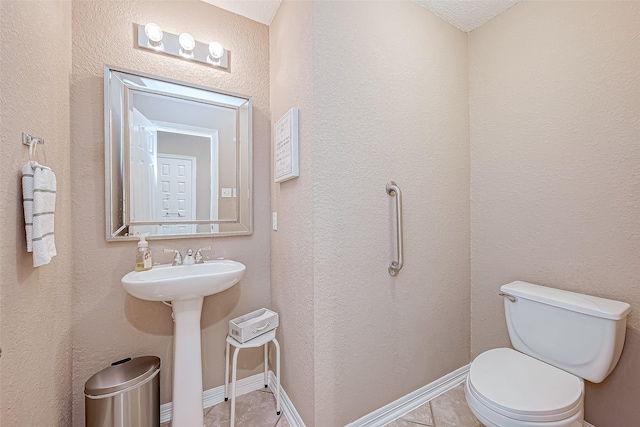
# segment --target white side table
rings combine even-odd
[[[276,333],[276,328],[244,343],[240,343],[228,335],[226,341],[225,362],[225,386],[224,393],[226,402],[229,397],[228,389],[229,369],[229,364],[230,344],[235,347],[233,356],[232,371],[231,407],[230,422],[230,427],[234,427],[235,417],[235,407],[237,367],[237,357],[240,349],[245,348],[254,348],[264,346],[264,364],[265,368],[264,375],[265,388],[268,386],[268,346],[269,342],[273,342],[276,349],[276,373],[277,381],[276,404],[276,411],[279,416],[281,412],[280,399],[280,347],[278,342],[275,337]]]

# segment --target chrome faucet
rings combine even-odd
[[[168,252],[175,253],[175,256],[173,260],[172,266],[178,266],[183,264],[183,258],[180,252],[180,251],[173,249],[164,249],[163,252],[168,253]]]
[[[191,265],[195,264],[195,260],[193,251],[192,249],[188,249],[183,261],[183,265]]]
[[[196,251],[195,258],[195,262],[196,264],[200,264],[204,263],[204,260],[202,255],[202,251],[208,251],[212,249],[211,245],[206,247],[200,248]]]
[[[167,252],[176,253],[173,261],[172,266],[187,265],[200,264],[204,263],[204,259],[202,253],[204,251],[211,250],[211,246],[200,248],[194,253],[192,249],[188,249],[184,259],[179,251],[174,249],[164,249],[163,252]]]

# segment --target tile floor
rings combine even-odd
[[[236,410],[235,427],[291,427],[283,413],[276,415],[276,404],[275,397],[269,388],[265,388],[237,397],[236,404]],[[230,401],[226,401],[214,406],[210,408],[205,409],[204,427],[228,427],[230,423]],[[170,427],[170,422],[161,424],[161,427]]]
[[[468,407],[465,398],[463,385],[462,384],[428,402],[397,420],[390,423],[385,427],[483,427],[481,423],[476,419]],[[270,389],[261,389],[238,397],[236,403],[236,427],[291,427],[284,414],[276,415],[275,406],[275,398]],[[228,427],[230,420],[230,402],[224,402],[205,410],[204,427]],[[170,427],[170,423],[164,423],[160,427]]]
[[[386,427],[422,427],[426,426],[435,427],[484,427],[475,417],[467,405],[464,392],[464,385],[462,384],[426,403],[397,420],[387,425]]]

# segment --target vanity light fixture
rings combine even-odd
[[[163,31],[160,26],[154,23],[149,23],[145,25],[134,24],[137,28],[137,33],[138,39],[137,44],[138,48],[150,50],[156,53],[174,56],[189,61],[193,61],[205,64],[215,68],[229,71],[230,65],[230,52],[223,47],[219,42],[214,41],[207,44],[196,40],[190,33],[184,32],[178,35]]]
[[[179,42],[181,49],[181,55],[187,58],[193,58],[193,50],[196,46],[196,42],[194,38],[191,34],[185,32],[179,35]]]
[[[223,56],[225,51],[223,47],[219,42],[214,41],[210,43],[208,47],[209,55],[213,61],[218,62],[222,56]]]
[[[162,41],[164,35],[162,30],[160,26],[154,23],[147,23],[144,28],[144,32],[148,39],[148,46],[155,50],[160,50],[163,48]]]

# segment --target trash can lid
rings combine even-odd
[[[129,388],[137,384],[154,375],[160,366],[160,359],[155,356],[145,356],[132,359],[126,362],[110,366],[95,374],[85,383],[85,394],[95,396],[109,394]]]

